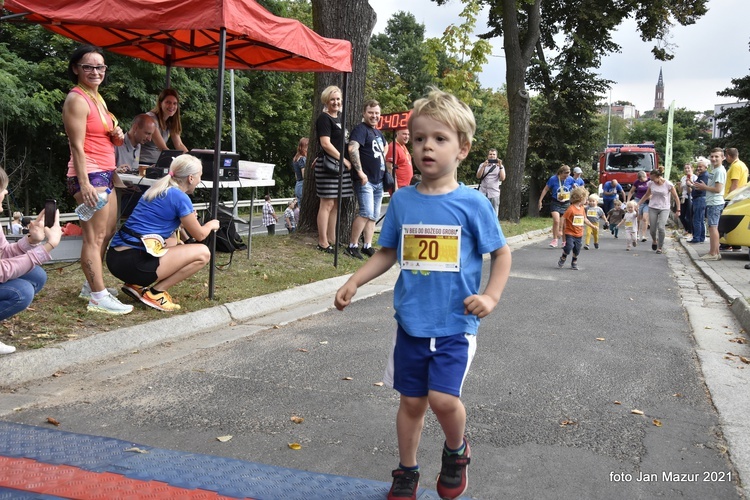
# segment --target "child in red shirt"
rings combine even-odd
[[[578,271],[577,261],[581,248],[584,229],[584,224],[596,230],[599,228],[588,220],[583,204],[588,197],[589,193],[585,188],[579,186],[573,189],[570,195],[570,205],[563,216],[563,231],[565,244],[563,248],[563,253],[558,262],[558,267],[562,268],[566,261],[568,255],[573,251],[573,257],[571,263],[571,268]]]

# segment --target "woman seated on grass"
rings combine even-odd
[[[185,154],[177,157],[172,161],[169,174],[156,182],[138,202],[131,215],[112,239],[106,260],[110,272],[125,283],[121,290],[150,307],[163,311],[174,311],[180,309],[167,291],[172,286],[195,274],[209,262],[210,252],[206,245],[196,244],[183,244],[175,234],[181,224],[189,234],[199,241],[203,241],[211,232],[219,229],[219,220],[213,219],[201,226],[189,196],[201,181],[202,167],[201,159]]]

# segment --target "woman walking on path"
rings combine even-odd
[[[651,172],[651,180],[645,194],[638,203],[641,204],[650,203],[648,212],[650,227],[650,233],[652,240],[652,250],[659,254],[663,253],[663,245],[665,238],[666,231],[665,227],[670,213],[670,194],[675,202],[676,210],[676,215],[680,216],[680,199],[673,184],[664,178],[661,170],[656,169]]]
[[[551,248],[558,248],[558,238],[563,239],[563,222],[561,217],[566,211],[570,204],[570,191],[566,186],[566,180],[570,174],[570,167],[566,165],[562,165],[558,170],[556,174],[550,177],[541,194],[538,203],[538,209],[541,210],[544,197],[549,192],[552,199],[550,210],[553,221],[552,231],[553,238],[549,245]]]

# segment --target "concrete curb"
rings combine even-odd
[[[680,243],[686,251],[695,265],[699,268],[706,278],[712,282],[721,296],[725,298],[730,305],[730,309],[742,327],[746,332],[750,332],[750,305],[745,297],[712,268],[709,262],[701,260],[695,248],[689,244],[682,238],[679,238]]]
[[[166,342],[179,340],[230,326],[234,323],[252,323],[256,325],[267,327],[273,324],[282,324],[318,314],[332,308],[335,292],[352,275],[344,275],[262,296],[224,304],[177,316],[170,317],[143,324],[95,334],[87,338],[69,341],[42,349],[21,352],[0,358],[0,388],[9,388],[51,376],[56,372],[70,369],[82,364],[100,361],[147,348]],[[357,301],[392,290],[398,276],[398,269],[395,265],[391,270],[362,287],[353,300]],[[531,243],[552,229],[547,228],[508,238],[508,244],[513,248],[519,248]]]

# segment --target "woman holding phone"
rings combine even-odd
[[[62,234],[59,222],[59,213],[54,210],[49,228],[45,224],[45,213],[41,214],[29,224],[29,233],[14,243],[8,243],[3,231],[0,231],[0,321],[7,319],[29,307],[34,297],[42,288],[48,277],[40,265],[51,259],[50,252],[59,244]],[[4,198],[7,194],[9,179],[5,171],[0,167],[0,211],[2,211]],[[14,352],[16,348],[0,342],[0,354],[8,354]]]

